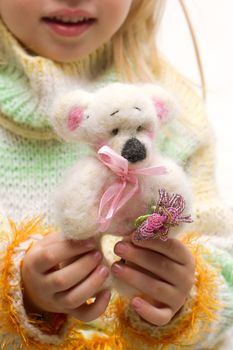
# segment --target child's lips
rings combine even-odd
[[[77,37],[84,33],[85,32],[92,27],[95,22],[96,24],[96,19],[94,18],[86,18],[82,20],[75,22],[73,17],[69,19],[68,21],[67,16],[64,21],[61,19],[54,17],[42,17],[42,22],[51,30],[56,34],[63,37]]]

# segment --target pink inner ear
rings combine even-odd
[[[152,98],[154,106],[155,106],[158,116],[162,122],[163,121],[166,120],[168,115],[169,111],[164,102],[161,101],[156,99],[157,98]]]
[[[83,118],[84,112],[84,110],[80,107],[76,107],[69,113],[68,117],[67,126],[70,131],[74,131],[80,124]]]

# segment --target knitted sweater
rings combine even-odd
[[[141,349],[212,349],[220,342],[233,322],[233,216],[231,211],[219,200],[214,181],[214,139],[199,98],[195,95],[190,85],[167,64],[162,64],[161,73],[157,81],[175,95],[181,110],[179,118],[163,128],[159,142],[160,151],[174,159],[185,168],[192,180],[196,217],[189,232],[183,233],[180,239],[189,247],[196,259],[196,275],[195,284],[184,307],[168,325],[163,327],[155,327],[144,321],[130,308],[128,300],[115,295],[105,314],[98,320],[88,325],[56,314],[50,320],[38,319],[26,313],[23,303],[20,268],[25,254],[33,242],[40,239],[49,232],[47,224],[56,225],[53,209],[53,193],[65,169],[74,163],[76,159],[87,153],[88,149],[82,145],[71,145],[57,140],[49,122],[49,111],[55,95],[78,87],[93,88],[118,79],[112,70],[103,71],[95,83],[84,79],[108,53],[109,47],[104,47],[81,62],[70,64],[57,64],[47,59],[32,55],[23,49],[0,22],[0,219],[0,270],[0,339],[1,349],[21,348],[26,349],[120,349],[124,350]],[[115,241],[113,237],[106,237],[104,244],[105,255],[110,255]],[[38,217],[44,217],[43,226]]]

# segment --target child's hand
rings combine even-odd
[[[115,249],[115,253],[119,256],[128,261],[131,266],[121,263],[117,263],[113,264],[112,269],[114,275],[135,288],[144,295],[143,299],[137,296],[132,299],[132,305],[136,311],[142,318],[151,323],[158,326],[162,326],[168,323],[184,304],[187,297],[194,283],[195,267],[195,260],[187,248],[178,239],[169,239],[165,242],[158,239],[146,241],[136,241],[132,239],[132,241],[123,241],[116,244]]]
[[[109,302],[110,296],[110,291],[104,291],[98,292],[109,273],[107,267],[100,265],[102,258],[101,254],[95,249],[96,247],[94,240],[80,241],[64,241],[59,239],[57,234],[52,234],[37,243],[26,253],[22,268],[22,276],[23,280],[25,305],[28,311],[36,313],[43,311],[69,314],[82,321],[88,322],[97,318],[104,312]],[[87,305],[86,300],[94,296],[96,297],[95,304]]]

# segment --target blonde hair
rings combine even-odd
[[[154,81],[156,75],[158,76],[160,72],[161,59],[156,44],[157,33],[166,4],[166,0],[133,0],[132,7],[128,17],[123,25],[112,39],[113,51],[113,59],[117,72],[121,75],[122,79],[133,81]],[[205,81],[202,64],[197,42],[191,21],[187,10],[183,0],[179,0],[180,5],[186,19],[193,43],[201,81],[203,95],[205,98]]]
[[[157,49],[155,43],[158,26],[164,6],[165,0],[133,0],[132,7],[128,17],[122,27],[115,35],[112,40],[113,46],[113,58],[117,71],[121,74],[123,78],[125,77],[130,80],[134,80],[136,79],[144,81],[148,81],[154,80],[155,73],[159,73],[159,61]]]

